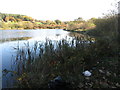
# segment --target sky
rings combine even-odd
[[[102,17],[103,15],[103,13],[108,13],[108,10],[115,8],[114,4],[120,0],[0,0],[0,12],[2,13],[19,14],[30,16],[36,19],[41,20],[54,20],[58,19],[62,21],[67,21],[77,19],[78,17],[82,17],[85,20],[89,19],[93,17],[97,17],[95,18]],[[114,5],[111,5],[112,4]]]

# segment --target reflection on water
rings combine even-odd
[[[26,42],[29,42],[29,45],[32,47],[34,45],[35,41],[38,41],[45,42],[46,38],[48,38],[54,41],[56,41],[70,36],[68,34],[69,32],[58,29],[57,30],[55,29],[41,29],[39,30],[0,30],[0,50],[2,53],[1,52],[2,60],[2,70],[6,70],[4,69],[10,70],[14,70],[14,66],[12,66],[12,64],[15,59],[15,58],[17,51],[15,48],[19,46],[20,47],[24,47]],[[2,77],[2,87],[5,88],[9,88],[13,87],[14,80],[15,78],[11,75],[10,71],[7,75]]]
[[[89,36],[88,35],[84,35],[79,33],[74,32],[70,32],[68,35],[71,37],[79,38],[83,37],[84,38],[88,38]]]
[[[56,41],[63,39],[72,40],[72,38],[76,37],[80,37],[84,35],[76,33],[72,33],[65,31],[64,31],[60,29],[42,29],[38,30],[0,30],[0,51],[2,51],[2,70],[5,70],[6,69],[10,71],[15,69],[13,68],[16,66],[12,66],[12,64],[16,57],[15,58],[17,51],[15,48],[18,47],[18,46],[23,48],[24,49],[23,47],[25,47],[25,43],[28,42],[29,42],[29,46],[32,47],[36,41],[45,42],[47,38],[53,41],[53,42]],[[13,87],[13,84],[15,80],[13,79],[15,79],[13,75],[10,74],[12,73],[8,73],[7,76],[3,76],[2,81],[3,79],[2,83],[2,87],[5,88],[9,88]]]
[[[83,38],[84,42],[86,39],[87,43],[94,42],[95,42],[95,38],[93,37],[88,36],[90,35],[85,35],[84,33],[84,35],[79,33],[73,32],[72,32],[68,34],[70,37],[73,37],[78,40],[82,40]]]
[[[11,41],[24,40],[28,40],[32,38],[33,37],[20,37],[16,38],[10,38],[2,39],[1,38],[0,43],[9,42],[7,41]]]

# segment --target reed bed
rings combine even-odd
[[[16,64],[17,78],[17,82],[14,87],[21,88],[48,88],[48,82],[58,76],[62,77],[64,81],[70,83],[69,87],[74,88],[113,88],[120,87],[119,82],[120,81],[118,69],[119,69],[118,60],[118,50],[116,44],[111,44],[109,40],[103,40],[97,39],[93,39],[89,37],[76,37],[69,41],[65,40],[67,39],[63,39],[59,41],[53,42],[52,40],[46,39],[46,42],[44,43],[39,42],[35,42],[34,46],[30,47],[29,42],[25,44],[26,47],[18,49],[16,57]],[[87,70],[91,71],[92,75],[90,77],[86,77],[83,75],[83,71],[84,71]]]

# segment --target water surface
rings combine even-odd
[[[10,70],[14,70],[14,66],[12,66],[13,60],[14,60],[16,55],[16,51],[15,48],[19,46],[21,47],[26,45],[24,44],[27,42],[29,42],[30,46],[34,45],[35,41],[38,41],[45,42],[46,38],[48,38],[52,40],[53,41],[57,41],[64,38],[69,38],[72,36],[69,36],[69,32],[59,29],[41,29],[37,30],[0,30],[0,52],[3,52],[1,53],[0,53],[2,58],[2,70],[6,70],[4,69]],[[2,88],[12,88],[13,86],[14,80],[14,76],[9,73],[8,74],[2,77]]]

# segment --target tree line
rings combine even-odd
[[[87,21],[83,20],[81,17],[77,17],[79,18],[72,20],[74,21],[64,21],[64,22],[60,20],[57,19],[53,21],[49,20],[44,21],[42,20],[38,20],[33,18],[29,16],[17,14],[10,14],[0,13],[0,28],[1,30],[12,29],[59,29],[74,30],[84,30],[89,29],[95,27],[95,26],[93,22],[95,18],[91,18],[91,19]]]
[[[10,14],[0,13],[0,29],[4,30],[5,29],[39,29],[44,28],[42,29],[49,28],[47,29],[61,28],[65,28],[65,26],[66,26],[64,22],[62,22],[59,20],[53,20],[55,21],[48,20],[44,21],[42,20],[38,20],[33,18],[29,16],[17,14]]]

